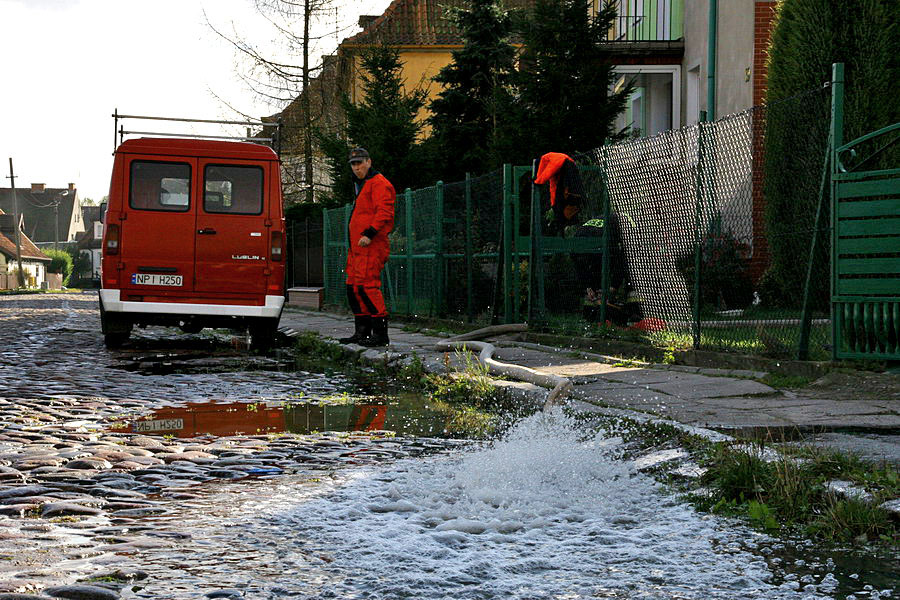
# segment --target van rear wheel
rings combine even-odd
[[[270,349],[274,341],[277,331],[278,320],[274,319],[261,319],[249,325],[250,341],[250,349],[264,352]]]
[[[121,347],[129,338],[133,325],[130,321],[118,314],[105,311],[101,304],[101,327],[104,338],[104,343],[107,348],[112,349]]]
[[[127,341],[130,336],[130,332],[119,332],[115,333],[108,333],[104,335],[104,343],[107,349],[115,349],[120,348]]]

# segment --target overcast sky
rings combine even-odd
[[[228,106],[257,117],[275,113],[280,108],[264,101],[242,82],[235,71],[248,72],[231,45],[211,30],[205,18],[228,35],[238,34],[282,60],[292,52],[280,42],[284,40],[255,9],[253,0],[0,0],[0,171],[0,187],[9,187],[9,157],[13,159],[17,188],[25,188],[35,181],[56,188],[75,182],[80,197],[98,200],[108,193],[114,138],[112,113],[200,118],[231,119],[238,117]],[[319,26],[318,33],[325,36],[319,49],[329,54],[340,40],[359,30],[354,26],[360,14],[381,14],[390,0],[336,0],[335,7]],[[125,126],[139,131],[166,131],[153,121],[130,121]],[[234,135],[236,130],[194,130],[211,134]],[[286,60],[300,64],[299,50]]]

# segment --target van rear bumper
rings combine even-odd
[[[100,289],[100,299],[104,310],[109,312],[181,315],[192,315],[234,317],[279,318],[281,314],[285,300],[283,296],[266,295],[264,306],[256,306],[213,304],[121,301],[121,290],[113,289]]]

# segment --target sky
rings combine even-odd
[[[74,182],[80,197],[99,201],[108,191],[114,144],[114,109],[121,114],[216,119],[240,119],[240,113],[257,117],[273,114],[283,107],[256,94],[238,74],[250,74],[249,64],[228,41],[216,34],[207,22],[230,37],[248,40],[269,56],[296,64],[302,62],[300,50],[285,47],[285,38],[257,10],[253,0],[0,0],[0,138],[0,187],[10,187],[8,158],[12,158],[17,188],[28,188],[32,182],[59,188]],[[314,53],[332,53],[340,40],[360,30],[355,25],[360,14],[381,14],[390,0],[333,0],[332,8],[314,30],[322,39]],[[125,128],[140,131],[190,131],[212,135],[241,135],[245,128],[222,126],[173,125],[150,121],[125,121]]]

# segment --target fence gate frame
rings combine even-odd
[[[831,149],[832,178],[831,195],[832,250],[831,257],[832,327],[833,358],[900,360],[900,256],[900,180],[900,168],[862,171],[857,169],[886,148],[900,140],[898,135],[867,156],[859,157],[860,145],[895,131],[900,132],[900,122],[885,127],[843,144],[844,90],[844,65],[836,62],[833,66],[833,93]],[[856,166],[849,166],[844,162],[853,159]]]

